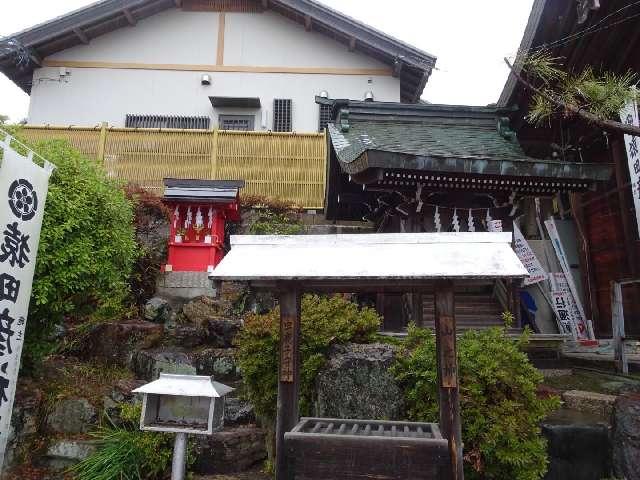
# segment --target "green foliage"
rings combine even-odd
[[[546,441],[540,434],[539,422],[560,404],[557,398],[539,398],[535,392],[543,377],[530,363],[521,349],[528,341],[527,332],[515,341],[504,335],[504,329],[494,328],[486,331],[466,331],[458,341],[458,353],[462,425],[465,456],[465,477],[471,479],[491,479],[535,480],[543,477],[547,469]],[[400,356],[393,369],[405,392],[409,419],[415,421],[438,422],[438,395],[435,339],[431,332],[411,326],[409,330],[405,354]]]
[[[277,213],[266,209],[258,212],[258,217],[249,229],[249,233],[257,235],[296,235],[302,233],[303,229],[302,225],[296,217],[289,213]]]
[[[585,110],[595,115],[600,119],[619,120],[618,115],[621,108],[632,99],[638,98],[638,93],[631,89],[639,79],[635,73],[629,72],[619,75],[608,72],[599,73],[590,67],[578,73],[570,73],[563,70],[560,59],[551,57],[543,52],[538,52],[524,56],[521,61],[522,69],[531,77],[541,83],[540,89],[543,94],[534,94],[527,118],[531,123],[538,124],[548,120],[555,114],[569,114],[549,98],[556,99],[569,106]]]
[[[104,171],[92,161],[84,157],[65,141],[51,140],[31,145],[32,149],[57,166],[51,177],[42,228],[34,279],[25,349],[26,366],[33,366],[43,354],[50,352],[50,345],[47,338],[52,327],[61,322],[63,316],[79,317],[90,314],[100,318],[113,317],[121,312],[124,299],[128,296],[128,280],[137,252],[132,224],[132,209],[119,185],[107,177]]]
[[[316,375],[323,365],[328,348],[335,343],[359,342],[364,343],[372,340],[379,327],[380,319],[375,311],[369,308],[361,308],[339,296],[327,297],[312,295],[305,295],[302,300],[300,349],[302,362],[301,369],[301,414],[310,414]],[[242,371],[247,396],[260,416],[275,420],[277,393],[277,381],[279,342],[279,308],[264,315],[251,315],[245,319],[244,327],[236,338],[239,364]]]
[[[139,430],[139,421],[141,410],[141,405],[121,404],[121,410],[122,426],[112,426],[104,428],[93,434],[98,444],[97,451],[83,461],[72,467],[71,471],[76,474],[77,480],[141,480],[162,479],[172,461],[172,443],[173,437],[171,435],[152,432],[143,432]]]

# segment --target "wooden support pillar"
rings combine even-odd
[[[284,434],[292,430],[299,420],[299,377],[300,363],[299,346],[300,330],[301,296],[297,284],[287,284],[279,294],[280,316],[280,354],[276,429],[276,480],[287,480],[291,478],[292,470],[287,459],[284,443]]]
[[[454,303],[454,289],[453,282],[449,280],[438,280],[435,285],[435,323],[439,392],[440,428],[443,435],[448,441],[449,448],[450,462],[445,478],[453,480],[464,480],[462,442],[456,348],[456,329]]]

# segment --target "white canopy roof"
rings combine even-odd
[[[137,389],[133,390],[134,393],[145,393],[176,396],[203,397],[213,398],[216,397],[221,397],[234,390],[232,388],[214,381],[208,376],[202,376],[169,374],[161,373],[160,378]]]
[[[231,250],[210,275],[211,280],[248,281],[301,280],[418,280],[443,279],[520,278],[529,275],[511,247],[512,233],[468,233],[352,234],[346,235],[246,236],[231,236]]]

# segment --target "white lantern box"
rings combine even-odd
[[[210,435],[215,431],[222,429],[224,417],[224,397],[234,389],[214,381],[212,377],[170,374],[161,373],[159,379],[133,391],[144,395],[140,426],[141,430],[148,431]]]

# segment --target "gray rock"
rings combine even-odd
[[[240,370],[236,363],[235,354],[235,349],[227,349],[209,348],[193,354],[198,375],[206,375],[213,376],[215,380],[220,382],[237,381],[241,379]]]
[[[224,418],[225,426],[243,425],[255,422],[255,416],[253,406],[249,403],[236,398],[225,398],[225,409]]]
[[[137,377],[148,381],[152,381],[159,378],[160,373],[169,373],[195,375],[196,369],[190,356],[182,351],[176,350],[143,350],[134,353],[132,364],[132,370],[136,373]]]
[[[329,353],[328,360],[316,379],[317,392],[316,411],[317,416],[335,418],[355,418],[396,420],[401,418],[403,407],[403,395],[393,376],[389,371],[394,361],[395,352],[392,346],[384,344],[348,344],[333,346]]]
[[[176,325],[172,331],[171,336],[173,343],[186,348],[193,348],[202,345],[207,342],[209,334],[208,330],[205,328],[189,325]]]
[[[618,397],[614,405],[613,422],[613,456],[614,472],[616,477],[623,478],[627,480],[640,480],[640,394],[629,394]]]
[[[218,302],[215,298],[206,296],[200,296],[195,298],[191,301],[184,305],[182,313],[187,320],[193,325],[200,327],[206,327],[209,321],[220,318],[220,316],[224,314]]]
[[[209,320],[207,325],[208,335],[208,341],[210,345],[222,348],[228,348],[233,346],[234,339],[242,325],[240,320],[228,318],[215,318]]]
[[[97,414],[95,409],[88,400],[81,398],[68,398],[58,402],[46,418],[46,424],[51,431],[58,433],[86,433],[96,424]]]
[[[170,318],[172,311],[170,304],[166,299],[159,297],[153,297],[145,304],[144,311],[144,315],[145,319],[151,321],[159,323],[166,323]]]
[[[252,426],[242,426],[215,433],[211,436],[197,436],[196,440],[197,444],[195,449],[196,459],[194,467],[195,472],[202,474],[227,473],[243,472],[266,459],[265,433],[262,429]]]
[[[47,450],[46,455],[46,465],[53,470],[59,470],[66,469],[74,464],[86,459],[96,450],[95,442],[78,440],[58,440],[51,444]]]

